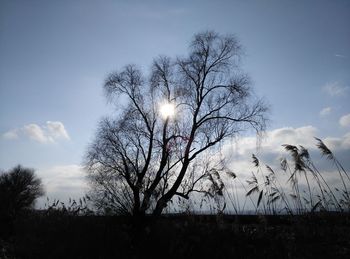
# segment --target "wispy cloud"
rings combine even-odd
[[[69,140],[70,138],[62,122],[58,121],[47,121],[46,124],[41,126],[37,124],[33,123],[25,125],[23,127],[10,130],[6,132],[2,135],[3,138],[9,140],[18,139],[21,137],[26,137],[34,141],[41,143],[54,143],[60,139],[64,139]]]
[[[342,96],[347,94],[349,89],[349,87],[344,85],[337,81],[329,83],[328,83],[323,87],[323,91],[324,91],[331,96]]]
[[[334,56],[338,58],[347,58],[347,56],[340,54],[335,54]]]
[[[3,134],[2,136],[5,140],[6,139],[10,140],[17,139],[19,138],[18,131],[17,129],[13,129],[13,130],[8,131]]]
[[[319,114],[321,117],[324,117],[330,114],[332,110],[332,108],[330,107],[326,107],[322,109]]]
[[[339,119],[339,123],[342,127],[346,128],[350,127],[350,113],[348,114],[347,114],[343,116]]]

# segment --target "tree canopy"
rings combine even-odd
[[[25,209],[29,209],[33,207],[36,199],[43,195],[44,195],[44,191],[41,179],[36,176],[33,169],[25,168],[19,165],[6,172],[0,174],[0,211],[2,215],[10,216],[12,217],[17,215],[21,210]]]
[[[195,34],[189,48],[189,54],[184,57],[172,58],[164,56],[157,57],[152,64],[150,76],[145,76],[136,65],[128,65],[119,71],[111,73],[105,81],[104,88],[108,100],[119,108],[116,117],[102,119],[95,139],[88,148],[85,159],[85,163],[92,188],[92,196],[97,206],[119,213],[142,215],[146,213],[160,214],[175,195],[188,199],[191,192],[205,192],[220,191],[220,185],[215,182],[215,176],[219,175],[217,165],[211,160],[206,158],[211,151],[217,150],[225,139],[237,136],[242,132],[252,129],[260,134],[265,128],[267,106],[262,100],[255,97],[251,88],[249,77],[240,70],[239,62],[242,52],[238,40],[232,35],[224,36],[211,31]],[[203,186],[203,182],[208,180],[212,183],[208,189]]]

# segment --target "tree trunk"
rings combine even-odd
[[[175,194],[182,181],[184,177],[190,162],[187,158],[186,158],[179,174],[174,184],[168,192],[157,201],[156,207],[153,212],[153,215],[157,216],[161,215],[161,214],[163,210],[167,205],[167,204],[172,198]]]

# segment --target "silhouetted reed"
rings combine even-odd
[[[320,211],[329,211],[350,212],[350,201],[348,189],[348,185],[350,181],[349,175],[341,164],[332,152],[320,139],[316,138],[317,142],[317,147],[321,152],[322,156],[333,162],[338,174],[338,178],[342,185],[342,189],[335,186],[331,187],[330,185],[312,160],[308,150],[302,146],[297,146],[286,144],[283,146],[290,156],[291,160],[284,158],[281,159],[281,171],[275,172],[268,164],[263,168],[258,158],[253,153],[252,158],[252,162],[256,170],[247,181],[250,190],[246,192],[246,196],[251,196],[256,192],[256,204],[255,208],[257,213],[260,206],[265,214],[276,214],[284,211],[289,214],[299,214]],[[281,184],[281,180],[286,173],[289,175],[285,186]],[[306,184],[306,189],[301,186],[302,177]],[[288,183],[291,189],[288,189]]]

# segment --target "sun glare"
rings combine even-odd
[[[169,103],[165,103],[160,106],[160,112],[163,118],[165,119],[169,117],[171,117],[175,115],[175,108],[173,104]]]

